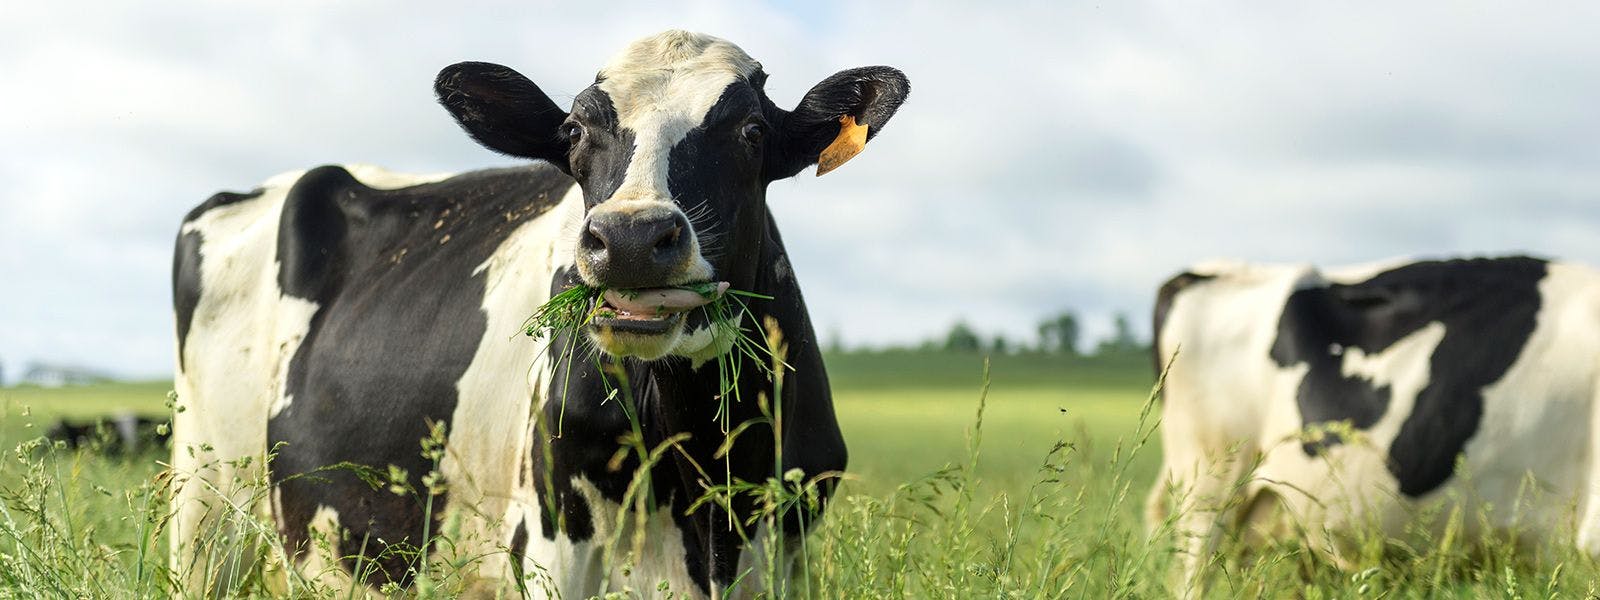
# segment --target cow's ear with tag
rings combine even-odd
[[[477,62],[462,62],[447,67],[440,72],[435,83],[437,98],[469,135],[488,149],[511,156],[549,161],[568,171],[568,143],[556,133],[567,116],[538,86],[513,69],[496,64]]]
[[[773,180],[788,177],[813,164],[817,165],[817,174],[822,175],[838,167],[861,151],[870,140],[879,133],[907,97],[910,83],[902,72],[891,67],[874,66],[846,70],[829,77],[812,88],[782,123],[782,147],[769,154],[769,171]]]

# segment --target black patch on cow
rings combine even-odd
[[[1162,356],[1161,334],[1172,305],[1178,293],[1197,283],[1214,279],[1215,275],[1204,275],[1191,272],[1184,272],[1170,278],[1160,286],[1152,313],[1152,354],[1155,374],[1159,377],[1169,356]]]
[[[1429,360],[1429,378],[1390,448],[1388,465],[1404,495],[1417,497],[1442,485],[1451,476],[1457,458],[1478,427],[1483,410],[1482,388],[1500,379],[1516,359],[1534,330],[1541,303],[1538,285],[1547,273],[1546,261],[1524,257],[1420,262],[1387,271],[1356,284],[1337,284],[1295,291],[1288,298],[1270,355],[1280,368],[1305,363],[1310,366],[1296,397],[1306,426],[1346,420],[1361,430],[1372,427],[1387,410],[1391,394],[1389,386],[1378,387],[1365,378],[1342,375],[1342,349],[1358,348],[1369,355],[1380,353],[1403,338],[1435,322],[1443,324],[1445,333]],[[1322,441],[1302,445],[1309,456],[1342,441],[1331,435]]]
[[[747,289],[755,283],[757,269],[770,270],[772,260],[750,260],[760,254],[768,224],[764,195],[767,182],[763,175],[764,143],[751,143],[742,136],[743,124],[763,118],[763,103],[758,91],[746,82],[736,81],[728,86],[709,110],[701,126],[692,130],[670,150],[668,185],[675,201],[686,214],[694,216],[696,236],[702,240],[702,254],[712,265],[721,280],[730,282],[734,289]]]
[[[572,478],[592,472],[609,473],[605,466],[617,448],[615,440],[628,430],[627,422],[615,401],[611,401],[604,383],[595,371],[582,367],[595,353],[583,336],[564,331],[554,336],[547,350],[554,366],[550,395],[536,425],[536,440],[532,452],[534,485],[541,504],[540,516],[544,538],[554,541],[557,531],[578,542],[590,539],[595,532],[589,505],[572,487]],[[561,267],[552,279],[552,296],[579,282],[576,270]],[[609,496],[621,497],[622,489],[617,488],[613,477],[601,477],[590,480]]]
[[[519,520],[512,537],[510,543],[511,562],[519,580],[523,579],[521,571],[529,537],[526,520]]]
[[[239,202],[256,198],[261,195],[262,190],[258,189],[248,193],[222,192],[215,194],[187,213],[182,222],[189,223],[199,218],[205,213],[215,208],[229,205]]]
[[[309,331],[290,362],[284,391],[293,402],[268,423],[268,441],[279,451],[271,470],[274,483],[280,488],[284,535],[292,553],[306,550],[306,528],[319,507],[333,508],[349,534],[337,543],[341,556],[353,557],[363,548],[390,581],[408,582],[407,555],[393,551],[398,543],[421,547],[427,507],[421,494],[397,495],[363,481],[355,471],[368,468],[384,473],[391,464],[405,470],[413,489],[426,489],[419,480],[435,466],[421,456],[420,440],[428,435],[430,422],[448,422],[457,404],[457,386],[485,333],[484,274],[473,274],[517,227],[553,207],[573,181],[551,166],[537,166],[466,173],[440,182],[393,190],[367,188],[339,166],[308,171],[290,190],[281,216],[279,236],[280,283],[286,294],[318,304]],[[433,519],[443,515],[446,496],[432,498]],[[342,463],[357,467],[325,469]]]
[[[200,252],[204,239],[198,231],[184,232],[180,231],[175,244],[172,275],[173,287],[173,297],[179,365],[180,369],[185,367],[184,351],[188,333],[192,325],[193,316],[202,293],[201,256]],[[216,194],[189,212],[184,219],[184,223],[192,222],[211,209],[259,197],[261,190],[249,193],[237,193],[225,192]]]
[[[175,317],[178,359],[180,369],[185,368],[185,351],[187,338],[202,291],[202,278],[200,266],[202,258],[199,250],[204,240],[198,231],[179,233],[176,242],[173,266],[173,300]]]
[[[614,104],[608,94],[597,87],[592,86],[575,95],[573,109],[567,122],[581,126],[583,132],[577,144],[571,147],[568,157],[572,172],[584,191],[586,206],[591,207],[610,198],[620,186],[624,179],[635,150],[635,132],[620,128]]]

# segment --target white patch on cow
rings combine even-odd
[[[276,320],[274,311],[278,295],[273,257],[280,208],[288,186],[268,187],[260,196],[214,207],[182,227],[181,233],[201,235],[200,260],[201,295],[195,307],[174,382],[179,407],[173,422],[173,466],[180,485],[175,495],[170,567],[193,586],[213,576],[199,559],[215,549],[202,547],[208,532],[228,527],[241,513],[225,506],[242,506],[247,514],[253,494],[239,482],[254,482],[260,474],[259,465],[266,452],[266,429],[270,404],[277,395],[274,372],[277,362],[267,349]],[[220,572],[251,557],[226,552],[216,569]],[[293,182],[298,172],[273,178]],[[239,458],[253,460],[242,468]]]
[[[1341,373],[1346,377],[1360,377],[1370,382],[1373,387],[1389,386],[1390,398],[1383,417],[1368,429],[1368,435],[1377,440],[1385,440],[1383,447],[1387,449],[1387,440],[1392,440],[1407,416],[1411,413],[1416,397],[1430,381],[1430,358],[1446,333],[1443,323],[1433,322],[1400,339],[1378,353],[1368,354],[1358,347],[1344,347]]]
[[[636,41],[617,54],[601,69],[598,87],[611,97],[620,127],[635,133],[635,148],[623,181],[611,198],[671,201],[668,183],[670,150],[694,128],[700,126],[727,86],[758,71],[761,66],[735,45],[715,37],[674,30]]]
[[[793,573],[803,538],[785,535],[780,528],[776,534],[767,521],[762,521],[741,552],[733,586],[721,593],[724,598],[758,598],[770,595],[777,597],[804,597],[812,595],[804,592],[816,592],[803,587],[807,582],[793,578]]]
[[[1489,526],[1503,530],[1515,525],[1526,539],[1534,542],[1573,535],[1576,521],[1576,544],[1593,555],[1599,553],[1593,536],[1600,531],[1600,474],[1594,461],[1600,427],[1600,404],[1596,404],[1600,374],[1600,325],[1600,274],[1581,266],[1551,263],[1547,277],[1540,284],[1541,305],[1534,332],[1502,379],[1484,388],[1484,412],[1477,432],[1464,448],[1464,484],[1470,484],[1469,498],[1479,506],[1494,507],[1487,515]],[[1467,531],[1476,533],[1479,523],[1471,523]]]
[[[354,177],[364,185],[377,189],[390,190],[437,182],[453,177],[456,173],[447,172],[428,174],[414,174],[394,172],[382,167],[366,164],[347,164],[342,166]]]
[[[272,520],[277,532],[284,532],[287,528],[287,523],[283,515],[283,510],[282,491],[281,487],[274,486],[271,491],[269,508],[272,516]]]
[[[779,281],[790,281],[793,277],[792,267],[785,254],[780,254],[773,262],[772,267],[775,279]]]
[[[1158,349],[1163,362],[1180,352],[1168,375],[1165,394],[1177,400],[1162,404],[1168,415],[1163,421],[1191,424],[1195,435],[1204,436],[1173,447],[1181,447],[1190,443],[1213,449],[1227,448],[1223,440],[1257,436],[1263,405],[1238,403],[1239,397],[1258,397],[1271,393],[1271,374],[1279,370],[1268,356],[1276,335],[1276,322],[1283,309],[1283,301],[1289,293],[1321,279],[1315,270],[1302,266],[1244,266],[1231,263],[1214,263],[1191,271],[1216,277],[1185,289],[1175,297],[1160,336],[1162,347]],[[1259,372],[1264,376],[1257,379],[1209,377],[1210,371],[1237,372],[1244,370]]]
[[[343,560],[339,544],[348,538],[349,530],[342,524],[338,510],[325,505],[318,505],[307,527],[307,538],[309,543],[296,566],[300,573],[327,589],[337,591],[340,597],[383,598],[371,586],[355,584],[355,578]]]
[[[627,590],[646,597],[655,597],[658,584],[665,581],[669,590],[681,596],[698,597],[698,589],[688,573],[681,532],[677,528],[668,509],[662,507],[648,514],[643,531],[637,531],[634,512],[619,513],[620,505],[609,500],[587,479],[575,476],[570,482],[575,494],[567,500],[585,502],[592,519],[593,535],[584,541],[574,541],[562,531],[544,532],[537,505],[527,505],[522,517],[530,524],[524,571],[540,584],[548,583],[565,598],[585,598]],[[556,597],[537,585],[530,585],[535,597]],[[612,565],[606,565],[608,547],[613,549],[611,555]]]
[[[594,535],[590,543],[613,544],[613,561],[619,563],[609,570],[605,591],[633,590],[637,593],[652,592],[665,580],[670,590],[679,594],[698,594],[698,589],[687,571],[686,552],[682,543],[682,535],[675,523],[669,508],[664,505],[646,515],[642,533],[637,527],[636,514],[630,509],[624,514],[619,504],[609,501],[592,483],[581,477],[573,478],[573,489],[589,505],[594,524]],[[630,568],[616,568],[625,565]]]
[[[485,291],[481,306],[487,325],[469,366],[456,385],[459,401],[451,417],[446,454],[440,467],[450,491],[446,522],[452,523],[450,558],[477,557],[474,574],[484,582],[509,582],[512,574],[508,555],[500,550],[519,522],[508,519],[518,498],[531,499],[531,491],[519,492],[517,483],[531,451],[531,418],[547,388],[535,387],[542,378],[526,376],[549,368],[544,346],[519,334],[525,318],[549,298],[550,284],[559,264],[551,261],[551,249],[574,212],[583,212],[582,191],[573,185],[557,206],[517,228],[473,274],[484,278]]]
[[[601,564],[601,546],[593,538],[577,543],[561,531],[548,532],[544,530],[540,514],[541,508],[535,501],[520,504],[522,509],[521,516],[528,525],[528,544],[523,550],[523,570],[529,581],[528,588],[534,598],[588,598],[599,594],[600,584],[605,579]],[[568,501],[579,501],[576,497]]]
[[[280,392],[275,395],[269,411],[269,418],[275,418],[294,401],[288,390],[287,380],[290,364],[305,337],[309,332],[311,321],[320,307],[317,303],[284,294],[280,296],[279,301],[273,311],[276,316],[273,341],[270,347],[275,349],[275,355],[278,359],[276,389]],[[275,263],[276,268],[281,269],[281,265]]]
[[[669,353],[674,356],[689,358],[692,369],[697,369],[705,363],[729,352],[742,332],[743,313],[733,316],[730,322],[721,322],[716,324],[698,326],[680,336]]]

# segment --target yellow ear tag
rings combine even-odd
[[[868,126],[857,123],[854,117],[850,115],[846,115],[840,118],[841,129],[838,135],[834,141],[821,152],[817,164],[816,175],[820,176],[833,170],[845,163],[863,150],[867,140]]]

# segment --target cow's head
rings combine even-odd
[[[732,43],[705,35],[670,31],[629,44],[600,71],[594,83],[575,96],[568,114],[527,78],[505,66],[471,62],[446,67],[435,82],[439,100],[471,136],[488,148],[508,155],[551,161],[576,179],[585,197],[586,218],[571,241],[576,270],[585,284],[611,290],[605,297],[615,317],[598,319],[589,334],[603,352],[652,359],[668,355],[703,356],[720,345],[703,312],[684,309],[705,301],[673,287],[710,282],[751,291],[769,238],[765,186],[821,161],[819,175],[851,157],[885,125],[910,90],[904,74],[890,67],[865,67],[839,72],[813,87],[793,111],[780,109],[766,96],[762,66]]]

